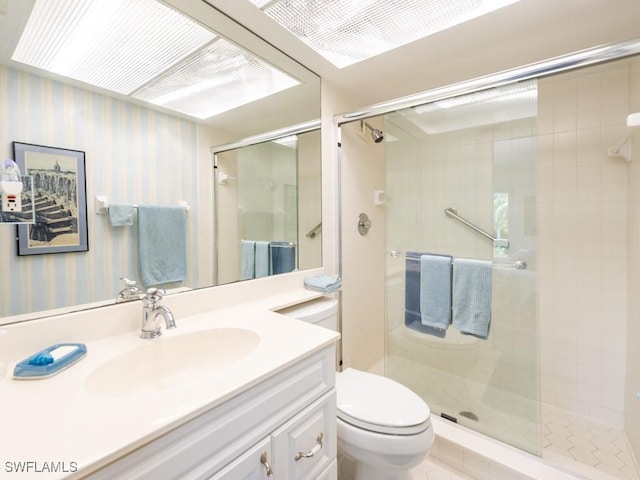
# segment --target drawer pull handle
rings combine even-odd
[[[323,433],[320,433],[316,439],[317,444],[308,452],[304,453],[305,452],[298,452],[295,457],[295,461],[298,461],[303,458],[309,458],[313,457],[322,449],[323,445]]]
[[[264,466],[266,470],[266,474],[268,478],[272,478],[273,476],[273,472],[271,467],[267,460],[267,452],[263,451],[260,458],[260,461]]]

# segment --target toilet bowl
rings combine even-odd
[[[419,464],[425,457],[434,440],[434,435],[428,405],[411,390],[392,380],[381,376],[349,368],[336,375],[338,450],[339,454],[349,458],[355,463],[355,480],[411,480],[410,469]]]
[[[350,368],[336,374],[338,456],[348,458],[355,466],[355,480],[408,480],[412,478],[410,470],[423,460],[434,441],[434,434],[430,419],[430,408],[421,398],[405,386],[388,378]],[[324,297],[279,311],[282,314],[337,331],[337,300]]]

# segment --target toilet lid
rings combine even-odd
[[[408,388],[395,381],[385,377],[349,368],[336,375],[337,409],[338,418],[357,427],[376,432],[403,435],[412,435],[423,431],[430,426],[430,411],[428,406],[421,398]]]

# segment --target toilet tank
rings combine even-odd
[[[334,331],[338,331],[338,300],[327,297],[322,297],[277,311],[278,313],[317,325]]]

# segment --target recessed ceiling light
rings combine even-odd
[[[353,64],[478,17],[519,1],[515,0],[406,0],[400,1],[374,0],[249,0],[281,25],[339,68]]]
[[[296,85],[300,82],[219,36],[187,16],[157,0],[37,0],[12,57],[16,61],[117,93],[134,97],[184,114],[203,119],[273,94]]]

